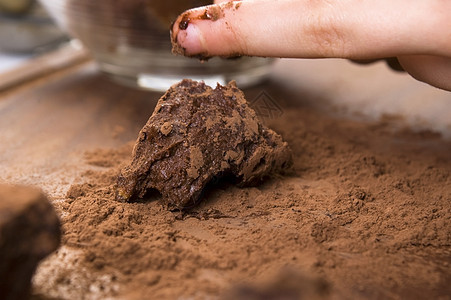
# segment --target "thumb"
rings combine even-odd
[[[285,0],[249,0],[225,2],[189,10],[179,16],[172,28],[173,51],[178,54],[208,58],[212,56],[231,56],[244,55],[278,57],[298,57],[307,58],[334,57],[358,59],[390,57],[402,55],[417,54],[447,55],[439,50],[450,48],[446,39],[438,37],[437,27],[443,18],[445,26],[449,18],[442,8],[429,4],[429,1],[416,1],[414,6],[410,0],[390,0],[368,1],[355,0],[337,1]],[[424,15],[436,17],[425,19]]]

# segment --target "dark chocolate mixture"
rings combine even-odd
[[[39,261],[57,249],[60,243],[61,236],[60,223],[54,209],[43,192],[39,189],[27,186],[10,185],[0,184],[0,300],[14,300],[29,299],[31,287],[31,280]]]
[[[182,208],[197,202],[206,186],[211,182],[224,177],[234,177],[241,186],[252,184],[275,172],[279,172],[291,165],[291,153],[287,145],[280,136],[260,122],[255,113],[248,105],[243,94],[232,81],[226,86],[218,85],[215,90],[203,83],[189,80],[185,80],[170,88],[159,101],[152,116],[141,131],[133,152],[133,162],[122,171],[118,180],[117,199],[123,201],[143,197],[149,189],[156,189],[162,194],[164,202],[175,208]]]

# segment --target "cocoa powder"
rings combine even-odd
[[[396,120],[387,119],[376,122],[339,120],[303,107],[285,111],[283,117],[269,121],[270,127],[279,132],[292,147],[295,173],[289,176],[274,177],[259,187],[238,188],[225,181],[219,182],[207,191],[200,205],[186,212],[170,212],[161,206],[157,195],[150,195],[141,202],[123,203],[114,201],[113,188],[120,168],[130,162],[132,142],[119,149],[103,149],[85,154],[86,160],[93,168],[82,176],[84,183],[72,186],[65,201],[58,206],[64,227],[63,248],[57,256],[68,250],[80,252],[75,268],[69,263],[52,267],[43,290],[49,295],[64,297],[62,286],[87,298],[119,297],[123,299],[142,299],[148,297],[160,299],[219,297],[234,287],[270,281],[277,272],[287,266],[327,283],[329,293],[320,293],[318,297],[336,299],[397,299],[446,298],[450,296],[451,230],[451,144],[432,131],[414,132],[408,129],[393,130]],[[89,274],[91,281],[85,286],[77,286],[77,280],[70,280],[74,274]]]

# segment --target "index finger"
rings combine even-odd
[[[179,16],[172,29],[172,37],[177,52],[189,56],[227,56],[246,55],[280,57],[297,57],[306,58],[333,57],[357,59],[390,57],[394,56],[414,54],[451,55],[451,24],[446,12],[451,10],[451,2],[436,0],[427,1],[393,0],[347,0],[343,1],[317,0],[248,0],[242,1],[226,2],[190,10]]]

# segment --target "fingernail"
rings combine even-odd
[[[185,49],[185,55],[190,55],[188,56],[199,54],[205,52],[204,45],[204,40],[201,32],[198,27],[195,23],[189,23],[185,30],[179,30],[177,37],[177,41],[180,46]]]

